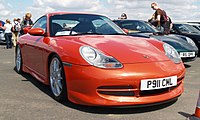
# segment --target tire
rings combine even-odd
[[[23,72],[22,68],[23,64],[22,59],[21,50],[19,46],[19,44],[16,48],[15,62],[16,72],[20,74],[24,73]]]
[[[59,101],[60,102],[66,101],[67,97],[66,78],[65,80],[65,78],[64,69],[61,61],[59,57],[57,56],[59,55],[53,55],[50,61],[49,68],[49,74],[50,88],[53,96],[55,100]]]

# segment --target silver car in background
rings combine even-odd
[[[4,34],[5,34],[3,29],[0,29],[0,43],[5,43],[6,42],[5,39]]]

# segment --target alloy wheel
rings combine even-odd
[[[63,89],[63,77],[62,72],[63,72],[61,64],[58,58],[56,57],[54,57],[51,62],[50,65],[50,81],[51,89],[53,93],[56,97],[60,96],[61,93]]]

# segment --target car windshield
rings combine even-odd
[[[92,34],[99,35],[125,35],[124,31],[122,30],[114,23],[112,21],[106,17],[97,15],[83,14],[64,14],[60,15],[55,15],[50,17],[50,32],[51,36],[55,36],[72,35],[94,35]]]
[[[130,33],[154,33],[158,32],[156,29],[149,24],[141,21],[134,21],[130,20],[128,21],[124,21],[120,23],[121,26],[119,27],[124,28],[130,31],[128,32]]]
[[[196,33],[200,34],[200,30],[199,32],[197,29],[190,25],[184,24],[175,24],[176,28],[181,32],[184,33]]]
[[[200,31],[200,25],[192,25],[193,27]]]
[[[196,26],[194,27],[200,31],[200,26]]]

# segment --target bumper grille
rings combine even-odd
[[[181,84],[183,79],[185,78],[183,77],[177,79],[177,85],[169,88],[158,89],[154,90],[150,90],[140,91],[139,89],[135,88],[134,87],[130,85],[118,86],[101,86],[97,88],[97,91],[99,94],[113,96],[127,96],[131,97],[135,96],[139,97],[140,96],[146,96],[157,95],[161,94],[166,93],[176,88]]]
[[[134,96],[134,92],[122,91],[97,91],[101,94],[114,96]]]
[[[100,94],[106,95],[117,96],[134,96],[134,90],[133,86],[102,86],[97,88],[97,92]]]

